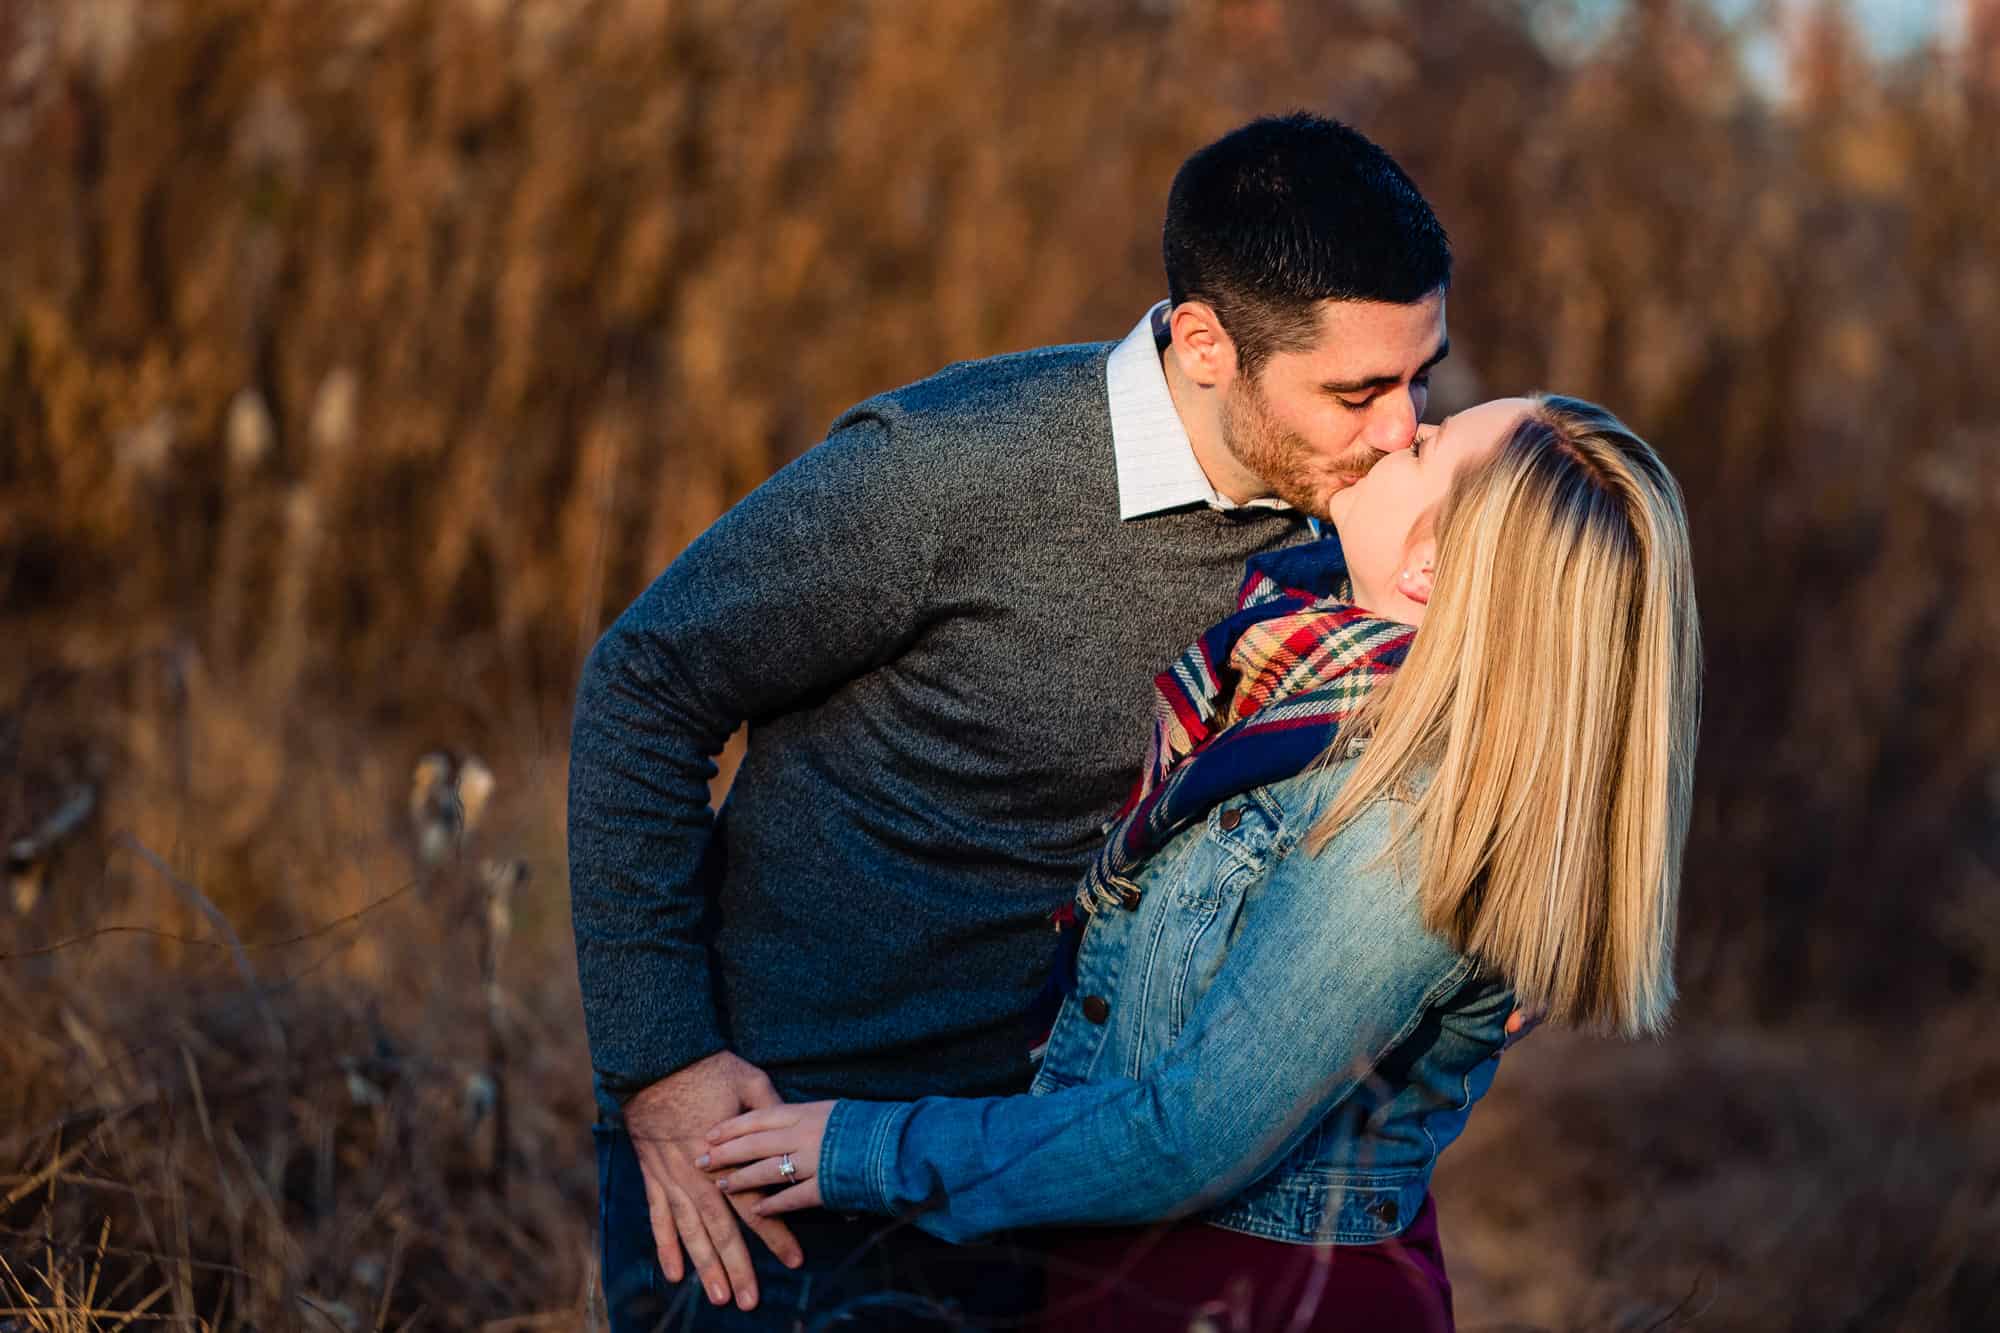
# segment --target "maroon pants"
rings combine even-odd
[[[1110,1328],[1142,1333],[1185,1333],[1203,1315],[1219,1333],[1319,1333],[1334,1330],[1394,1330],[1398,1333],[1453,1333],[1452,1304],[1433,1204],[1428,1197],[1412,1224],[1394,1239],[1371,1245],[1298,1245],[1258,1238],[1190,1221],[1140,1229],[1078,1229],[1057,1235],[1049,1251],[1047,1308],[1039,1326],[1043,1333],[1106,1333]]]

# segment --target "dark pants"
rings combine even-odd
[[[1020,1328],[1043,1304],[1039,1253],[1026,1244],[951,1245],[889,1218],[852,1218],[816,1211],[786,1217],[804,1252],[805,1262],[797,1271],[783,1267],[755,1236],[745,1235],[761,1297],[755,1311],[712,1306],[692,1271],[679,1285],[668,1281],[658,1263],[639,1166],[630,1139],[621,1127],[600,1125],[594,1129],[598,1156],[603,1283],[612,1333],[681,1333],[682,1329],[711,1333],[902,1333]]]

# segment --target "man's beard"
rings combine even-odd
[[[1322,459],[1303,436],[1284,427],[1272,413],[1260,387],[1250,380],[1238,380],[1220,403],[1220,424],[1223,443],[1236,460],[1263,480],[1272,495],[1305,514],[1326,519],[1328,499],[1367,472],[1383,453],[1360,443],[1334,459]]]

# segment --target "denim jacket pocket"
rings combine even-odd
[[[1128,982],[1144,1021],[1134,1030],[1123,1065],[1129,1077],[1138,1077],[1178,1039],[1198,1002],[1219,973],[1233,937],[1249,887],[1284,847],[1283,809],[1259,790],[1232,799],[1210,812],[1204,830],[1181,839],[1190,849],[1175,862],[1160,867],[1164,881],[1154,886],[1140,924],[1142,942],[1134,942],[1144,961]]]
[[[1205,917],[1188,919],[1189,928],[1176,965],[1168,1025],[1176,1038],[1196,1005],[1214,983],[1237,932],[1250,888],[1296,840],[1289,830],[1285,809],[1261,788],[1236,799],[1211,813],[1208,839],[1219,853],[1209,883],[1188,897],[1209,909]]]
[[[1133,1025],[1123,1072],[1130,1078],[1144,1078],[1147,1068],[1173,1045],[1185,1023],[1189,1004],[1184,998],[1188,978],[1205,940],[1218,940],[1228,932],[1216,929],[1220,898],[1199,897],[1191,901],[1171,900],[1154,914],[1145,942],[1146,962],[1134,980],[1140,1021]],[[1208,951],[1220,955],[1219,943]]]
[[[1174,877],[1174,898],[1188,907],[1214,906],[1233,892],[1240,894],[1245,878],[1255,874],[1267,862],[1282,838],[1284,827],[1283,810],[1260,789],[1228,800],[1210,811],[1201,837],[1180,839],[1194,846]]]

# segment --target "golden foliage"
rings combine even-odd
[[[219,1000],[174,981],[220,963],[213,947],[116,938],[0,966],[24,1032],[0,1137],[33,1174],[63,1117],[144,1102],[142,1137],[89,1163],[134,1190],[109,1243],[230,1259],[255,1279],[135,1265],[191,1318],[284,1325],[311,1291],[404,1320],[425,1300],[454,1300],[452,1323],[561,1305],[580,1286],[589,1183],[568,1164],[585,1078],[564,949],[560,838],[563,730],[574,673],[597,629],[710,520],[859,398],[957,359],[1052,341],[1118,336],[1160,291],[1156,229],[1171,172],[1189,149],[1252,114],[1303,104],[1354,120],[1400,156],[1438,206],[1461,257],[1440,407],[1538,386],[1606,401],[1664,451],[1691,500],[1711,668],[1681,988],[1695,1014],[1903,1017],[2000,982],[1991,898],[2000,852],[2000,404],[1985,362],[2000,316],[2000,95],[1990,6],[1977,6],[1963,53],[1872,63],[1829,9],[1788,31],[1789,88],[1775,95],[1743,75],[1736,33],[1685,0],[1643,0],[1589,48],[1545,42],[1548,5],[1217,0],[328,0],[18,0],[0,22],[0,835],[35,828],[80,784],[104,791],[86,841],[33,868],[34,910],[17,914],[10,950],[119,921],[206,938],[208,918],[133,849],[149,851],[256,944],[368,907],[418,874],[400,824],[411,760],[436,745],[479,748],[506,792],[485,833],[537,872],[514,935],[537,961],[513,1018],[535,1037],[545,1093],[515,1096],[514,1152],[554,1166],[546,1190],[509,1208],[472,1189],[429,1108],[483,1061],[464,883],[430,884],[395,931],[351,930],[327,967],[285,949],[278,1029],[334,1060],[275,1065],[283,1105],[242,1107],[236,1148],[197,1142],[196,1084],[219,1110],[261,1057]],[[461,1258],[475,1242],[521,1262],[520,1278],[391,1300],[394,1234]],[[442,1162],[381,1208],[314,1213],[292,1170],[387,1181],[412,1153]],[[376,1039],[419,1046],[430,1071],[373,1111],[339,1071]],[[87,1249],[108,1194],[43,1182],[41,1214]],[[185,1054],[112,1078],[167,1029]],[[1966,1265],[1907,1289],[1943,1310]],[[1553,1277],[1517,1308],[1560,1309],[1568,1289]],[[186,1216],[228,1219],[218,1231],[175,1241]]]

